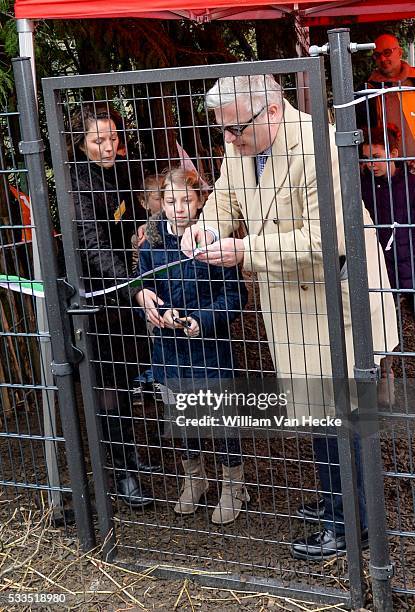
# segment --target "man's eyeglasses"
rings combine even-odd
[[[235,125],[229,125],[217,126],[216,129],[223,133],[228,132],[237,137],[241,136],[243,133],[264,110],[265,110],[266,106],[263,106],[257,113],[252,116],[250,120],[244,123]]]
[[[372,56],[375,61],[381,58],[382,55],[387,58],[391,56],[393,52],[394,51],[400,47],[395,47],[393,48],[387,48],[381,51],[375,51],[372,55]]]

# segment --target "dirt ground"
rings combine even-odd
[[[333,589],[340,592],[348,589],[347,560],[343,557],[316,564],[292,560],[289,543],[313,529],[294,516],[301,501],[315,497],[318,488],[313,461],[310,436],[286,435],[266,439],[252,438],[243,442],[245,474],[251,497],[249,507],[233,525],[222,528],[212,525],[210,516],[219,496],[216,475],[218,471],[211,445],[205,447],[210,485],[206,506],[187,519],[175,516],[173,509],[181,484],[180,454],[164,440],[161,455],[163,469],[161,474],[143,478],[143,485],[151,490],[156,503],[144,512],[132,511],[113,496],[113,505],[118,552],[114,566],[105,564],[99,551],[84,556],[77,547],[74,528],[68,525],[67,530],[54,528],[45,514],[46,498],[35,490],[31,492],[7,488],[9,494],[0,498],[0,595],[20,591],[65,593],[67,597],[66,609],[91,610],[267,610],[311,610],[343,609],[342,605],[325,607],[302,602],[301,589]],[[415,591],[414,457],[415,449],[412,420],[408,420],[404,426],[386,429],[382,435],[382,451],[385,474],[385,492],[391,556],[395,564],[394,588]],[[163,566],[222,576],[226,573],[239,574],[246,581],[252,576],[294,586],[298,591],[293,600],[260,594],[208,588],[197,585],[191,575],[178,580],[162,580],[154,575]],[[9,440],[0,439],[2,481],[42,484],[46,482],[43,440]],[[234,328],[234,337],[246,339],[238,348],[240,362],[253,370],[273,371],[262,324],[254,314],[248,314]],[[402,304],[400,320],[404,351],[415,354],[415,330],[414,319],[407,305]],[[34,410],[30,415],[16,416],[17,432],[33,434],[41,431],[39,414]],[[397,378],[415,379],[415,358],[406,356],[394,360],[393,370]],[[415,600],[395,593],[395,610],[415,610]],[[69,484],[63,444],[59,443],[61,450],[58,456],[62,486]],[[251,292],[248,309],[255,310],[257,296]],[[368,553],[364,552],[364,573],[368,577]],[[131,568],[139,563],[148,565],[146,572]],[[372,609],[369,590],[366,607]]]
[[[315,604],[296,598],[282,597],[247,590],[211,588],[198,584],[194,571],[179,580],[168,580],[157,577],[156,573],[162,567],[155,565],[142,572],[116,563],[104,563],[99,549],[85,554],[79,549],[73,528],[66,534],[52,525],[50,513],[25,507],[15,508],[11,514],[7,506],[15,503],[1,499],[0,504],[1,525],[0,530],[0,610],[28,611],[33,610],[77,610],[81,612],[111,612],[159,610],[166,612],[182,611],[233,612],[241,610],[264,612],[268,610],[295,612],[317,612],[345,609],[343,605]],[[414,603],[396,595],[394,610],[415,611]],[[30,598],[42,598],[49,597],[49,603],[25,603]],[[17,600],[20,594],[20,603],[9,603]],[[366,610],[372,609],[369,602]]]

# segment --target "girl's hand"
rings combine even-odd
[[[187,320],[191,327],[187,327],[183,328],[184,333],[190,338],[197,337],[200,335],[200,329],[199,324],[196,320],[191,317],[187,317]]]
[[[149,289],[143,289],[134,296],[140,307],[142,307],[145,311],[146,317],[149,322],[159,328],[164,328],[165,325],[163,317],[160,314],[158,310],[158,305],[163,305],[164,301],[157,297],[156,293]]]
[[[179,311],[175,309],[170,309],[165,312],[163,318],[165,326],[165,327],[170,329],[183,328],[178,324],[173,320],[179,318]]]

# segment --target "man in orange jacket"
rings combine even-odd
[[[373,98],[369,101],[369,113],[364,102],[358,106],[358,124],[361,128],[369,124],[371,127],[394,124],[400,128],[402,135],[399,156],[406,157],[415,157],[415,91],[401,93],[394,92]],[[379,89],[400,86],[415,86],[415,69],[402,59],[403,51],[397,38],[390,34],[383,34],[375,40],[376,48],[373,54],[373,58],[376,63],[376,67],[369,77],[367,83],[368,88]],[[411,162],[414,167],[415,162]]]

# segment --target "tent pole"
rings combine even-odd
[[[40,339],[40,357],[41,383],[42,387],[50,387],[54,385],[53,377],[50,367],[52,359],[48,322],[44,299],[36,299],[36,308],[37,326]],[[26,19],[17,19],[16,23],[19,40],[19,51],[20,57],[30,57],[34,88],[36,93],[36,75],[34,45],[34,21]],[[55,392],[45,389],[42,392],[43,421],[45,437],[57,437],[56,426]],[[45,442],[45,453],[48,478],[48,487],[60,489],[60,484],[57,457],[57,445],[51,440]],[[40,280],[41,276],[39,253],[35,228],[32,227],[32,245],[34,278]],[[55,516],[59,516],[63,505],[61,495],[58,490],[48,490],[49,503],[54,510]]]
[[[413,41],[409,43],[408,54],[408,63],[412,66],[414,67],[415,65],[415,44]]]
[[[27,19],[17,19],[16,24],[19,40],[19,53],[20,57],[30,57],[34,85],[36,93],[36,70],[35,66],[34,43],[34,21]]]
[[[297,13],[295,19],[296,47],[297,57],[302,57],[309,55],[310,40],[309,27],[303,26],[300,15]],[[297,98],[299,110],[309,113],[310,111],[309,84],[308,74],[304,72],[299,72],[297,75]]]

